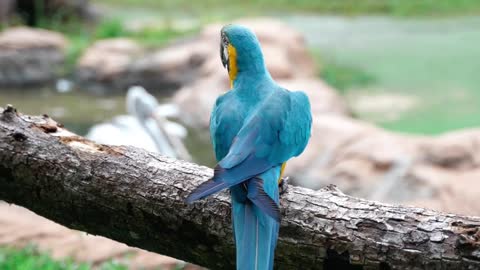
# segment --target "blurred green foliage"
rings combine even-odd
[[[366,86],[371,84],[375,81],[373,76],[358,68],[346,66],[340,64],[334,63],[325,63],[325,67],[320,76],[328,83],[337,89],[343,92],[350,88],[358,86]]]
[[[93,269],[91,265],[84,263],[77,263],[70,260],[54,260],[47,254],[38,251],[35,247],[30,246],[23,249],[0,248],[0,269],[5,270],[88,270]],[[127,266],[114,262],[107,262],[95,268],[101,270],[128,270]]]
[[[194,33],[199,30],[199,28],[195,28],[183,30],[175,29],[167,24],[164,26],[146,26],[139,29],[132,30],[127,28],[124,23],[120,18],[111,18],[103,20],[95,29],[95,32],[93,36],[95,40],[121,37],[130,38],[147,47],[161,47],[165,45],[170,41],[183,36]]]
[[[91,40],[88,36],[84,35],[70,35],[69,37],[68,35],[69,41],[69,45],[66,52],[66,66],[64,71],[63,69],[63,71],[66,75],[71,72],[74,68],[79,58],[87,47],[91,44]]]
[[[180,11],[196,13],[200,14],[206,12],[210,13],[219,12],[231,14],[258,12],[297,12],[320,13],[331,13],[348,15],[369,14],[385,14],[403,16],[421,15],[426,16],[434,15],[477,14],[480,12],[480,1],[476,0],[360,0],[339,0],[335,1],[325,0],[299,0],[295,1],[287,0],[249,0],[251,1],[237,0],[224,1],[218,0],[194,1],[182,0],[98,0],[99,3],[103,3],[139,7],[146,7],[157,8],[163,12],[176,12]]]
[[[344,94],[349,90],[356,87],[363,87],[371,85],[375,83],[375,77],[363,69],[354,66],[350,66],[343,64],[338,63],[333,60],[326,60],[321,58],[318,53],[313,53],[317,63],[320,65],[319,70],[320,70],[319,75],[322,79],[330,85]]]
[[[113,19],[108,19],[101,22],[95,31],[95,38],[99,39],[114,38],[125,36],[128,34],[121,19],[117,18],[111,18]]]

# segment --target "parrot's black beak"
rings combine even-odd
[[[220,50],[220,54],[222,62],[222,65],[228,70],[229,70],[229,66],[228,61],[229,63],[228,47],[228,43],[229,45],[228,39],[224,33],[222,31],[221,35]]]
[[[224,44],[221,44],[220,49],[220,54],[222,62],[222,65],[226,68],[228,69],[228,54],[227,49],[222,45]]]

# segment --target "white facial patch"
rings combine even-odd
[[[223,46],[223,50],[224,60],[225,58],[228,64],[229,59],[228,50],[226,46]]]

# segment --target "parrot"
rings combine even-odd
[[[310,137],[312,119],[309,98],[303,91],[290,91],[278,85],[272,78],[266,66],[259,40],[251,29],[241,25],[230,24],[223,27],[220,32],[220,55],[223,66],[227,69],[230,82],[230,89],[217,98],[210,119],[210,134],[215,156],[218,162],[214,169],[214,176],[200,185],[185,198],[188,204],[228,188],[231,195],[233,230],[236,249],[236,270],[273,270],[274,254],[278,237],[281,218],[279,203],[279,186],[286,163],[290,158],[300,155],[306,147]]]

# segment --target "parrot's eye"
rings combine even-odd
[[[229,42],[228,41],[227,37],[224,35],[222,35],[222,44],[225,46],[227,46]]]

